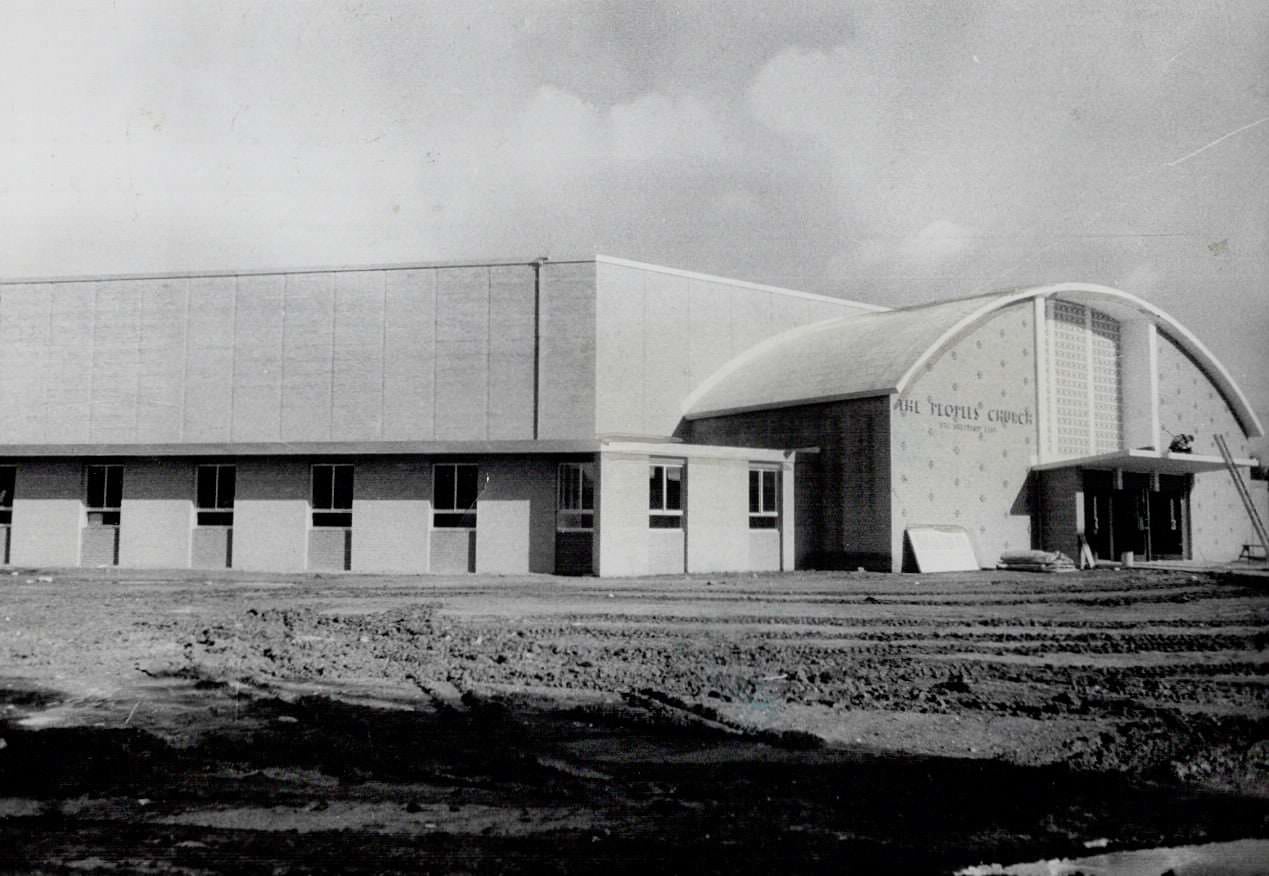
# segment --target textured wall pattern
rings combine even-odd
[[[176,442],[529,439],[534,434],[534,271],[526,265],[0,285],[0,443],[172,443]],[[593,420],[593,393],[575,389],[552,399],[552,437]],[[593,387],[593,362],[556,357],[543,365],[543,380],[550,386]],[[593,336],[593,322],[582,325],[582,335]],[[585,343],[573,326],[568,333],[576,343]],[[593,283],[583,292],[593,299]]]
[[[697,278],[643,268],[600,262],[597,267],[597,333],[599,344],[596,371],[597,398],[596,431],[602,433],[663,436],[672,434],[680,420],[682,402],[696,387],[730,359],[763,340],[799,325],[867,311],[846,302],[823,301],[745,285]]]
[[[796,516],[798,568],[852,568],[859,566],[890,571],[897,556],[892,554],[891,521],[891,418],[886,397],[875,397],[781,409],[777,412],[758,411],[691,421],[690,440],[696,443],[773,448],[818,448],[818,452],[799,455]]]
[[[1123,398],[1121,360],[1122,356],[1121,330],[1117,320],[1101,312],[1077,303],[1049,300],[1046,305],[1050,357],[1051,417],[1054,425],[1052,450],[1058,457],[1071,457],[1116,451],[1122,447]]]
[[[1089,453],[1088,435],[1089,421],[1088,396],[1089,392],[1084,307],[1064,302],[1050,301],[1047,305],[1047,328],[1050,333],[1050,343],[1052,370],[1051,388],[1054,449],[1059,456],[1083,456]]]
[[[1215,433],[1224,433],[1234,457],[1247,457],[1250,448],[1248,440],[1221,394],[1201,370],[1170,337],[1160,332],[1158,348],[1159,387],[1159,413],[1164,443],[1179,433],[1195,435],[1193,453],[1215,456],[1219,454],[1214,438]],[[1253,529],[1230,476],[1223,470],[1196,475],[1191,497],[1191,532],[1193,557],[1200,560],[1225,561],[1236,558],[1243,543],[1253,541]],[[1242,475],[1246,479],[1248,472],[1243,468]]]
[[[1182,433],[1195,436],[1193,453],[1215,456],[1219,454],[1213,435],[1223,433],[1235,457],[1246,457],[1249,452],[1249,443],[1236,418],[1221,394],[1191,358],[1166,333],[1160,332],[1158,348],[1159,394],[1159,416],[1165,444],[1174,435]]]
[[[1029,548],[1031,539],[1028,473],[1037,437],[1034,344],[1031,306],[1026,302],[1002,309],[943,351],[892,405],[894,551],[901,550],[904,528],[914,524],[951,524],[964,526],[971,535],[979,563],[993,564],[1004,550]]]

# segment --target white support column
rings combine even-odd
[[[1043,463],[1052,458],[1049,399],[1050,391],[1050,381],[1049,377],[1050,363],[1046,314],[1046,297],[1035,297],[1033,301],[1033,320],[1035,353],[1034,360],[1035,368],[1036,406],[1036,439],[1037,457],[1032,463]]]
[[[1131,449],[1147,448],[1161,450],[1158,377],[1158,336],[1155,323],[1148,319],[1125,320],[1121,324],[1121,379],[1124,446]]]
[[[781,567],[783,571],[794,571],[796,563],[796,524],[795,489],[796,453],[782,465],[780,510],[781,532]]]
[[[648,455],[603,451],[599,455],[596,513],[595,567],[597,575],[610,577],[648,574],[649,533],[648,484],[649,459]]]
[[[1084,337],[1085,369],[1087,388],[1087,451],[1089,455],[1095,455],[1097,451],[1096,442],[1096,424],[1097,420],[1096,405],[1096,394],[1094,384],[1094,368],[1092,318],[1092,309],[1085,305],[1083,309],[1084,319]]]

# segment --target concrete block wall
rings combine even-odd
[[[234,515],[234,567],[259,571],[298,571],[308,568],[310,516],[310,463],[305,459],[275,458],[239,460]]]
[[[352,529],[311,526],[311,459],[284,457],[237,458],[234,526],[197,526],[195,503],[195,466],[208,460],[183,458],[115,459],[125,468],[120,527],[85,527],[83,460],[25,460],[18,463],[12,528],[6,529],[12,563],[49,566],[118,564],[127,568],[231,568],[262,571],[342,570],[408,573],[475,571],[500,575],[555,572],[557,479],[560,462],[588,460],[585,455],[465,457],[482,468],[476,530],[432,528],[433,463],[455,458],[388,457],[356,459]],[[748,454],[744,450],[677,446],[685,456],[661,457],[653,451],[606,451],[599,456],[593,566],[602,575],[633,575],[787,568],[792,558],[792,464],[785,462],[784,530],[755,533],[748,529]],[[654,530],[649,527],[648,466],[661,458],[686,463],[685,530]],[[767,453],[761,464],[782,464]]]
[[[942,351],[891,405],[894,509],[893,550],[900,557],[905,529],[910,525],[938,524],[963,526],[969,533],[980,565],[994,565],[1003,551],[1031,547],[1030,466],[1036,459],[1038,429],[1033,308],[1025,301],[1000,310]]]
[[[1190,528],[1193,559],[1210,562],[1229,562],[1238,558],[1243,545],[1258,542],[1250,516],[1243,505],[1230,474],[1224,470],[1201,472],[1194,476],[1190,499]],[[1241,467],[1240,472],[1245,484],[1249,484],[1249,469]]]
[[[596,574],[603,576],[632,576],[648,574],[649,535],[648,510],[649,457],[645,453],[601,453],[597,470],[595,526],[596,532],[594,559]]]
[[[11,284],[0,284],[0,406],[13,413],[0,421],[0,444],[260,442],[398,440],[501,440],[593,437],[595,407],[595,262],[543,264],[539,296],[534,265],[502,265]],[[535,369],[541,389],[535,400]]]
[[[607,577],[714,572],[791,569],[794,516],[786,510],[792,497],[793,469],[791,462],[776,462],[763,456],[762,465],[782,465],[787,490],[781,529],[761,533],[764,538],[755,554],[748,516],[748,475],[751,463],[744,451],[733,448],[705,448],[688,445],[668,445],[665,451],[682,455],[663,455],[650,450],[614,449],[600,452],[598,469],[595,562],[596,574]],[[660,462],[672,462],[684,464],[685,503],[682,529],[657,529],[649,527],[649,467]]]
[[[431,465],[425,460],[368,459],[357,462],[353,510],[354,532],[351,561],[353,571],[371,572],[424,573],[429,570],[432,482]]]
[[[550,263],[542,265],[539,322],[539,414],[537,438],[592,438],[596,432],[596,375],[597,338],[596,267],[594,262]]]
[[[216,526],[214,527],[198,527],[192,532],[190,566],[194,568],[221,569],[233,567],[233,527]]]
[[[1224,434],[1232,454],[1238,459],[1250,456],[1250,442],[1222,395],[1192,359],[1167,335],[1161,332],[1158,338],[1160,439],[1165,448],[1173,435],[1182,433],[1194,435],[1193,453],[1219,457],[1214,435]],[[1196,560],[1224,563],[1236,559],[1244,543],[1254,540],[1252,526],[1228,471],[1218,470],[1195,475],[1190,501],[1192,558]],[[1246,484],[1249,470],[1245,468],[1240,470]]]
[[[119,564],[126,567],[143,568],[185,568],[191,565],[191,538],[194,519],[194,466],[188,460],[134,460],[125,464],[119,535]]]
[[[702,382],[733,357],[765,339],[802,324],[870,311],[854,303],[644,265],[601,259],[594,265],[597,353],[594,365],[596,398],[595,431],[602,434],[667,436],[673,434],[681,421],[681,402]]]
[[[748,461],[744,459],[720,459],[698,458],[691,461],[688,473],[686,512],[690,532],[687,542],[687,572],[751,570],[748,512]],[[778,569],[779,556],[777,547],[776,564]]]
[[[81,531],[85,522],[83,468],[80,462],[59,460],[47,461],[31,460],[17,466],[14,493],[10,549],[10,562],[15,565],[36,566],[79,566],[81,554]]]
[[[867,568],[883,570],[892,569],[891,515],[890,418],[888,398],[880,397],[784,408],[776,412],[763,411],[692,420],[682,432],[691,443],[780,449],[819,448],[817,453],[799,454],[794,484],[786,477],[786,512],[796,532],[796,544],[784,546],[788,556],[796,550],[796,568]]]
[[[1224,434],[1232,454],[1238,459],[1250,456],[1250,442],[1222,395],[1197,365],[1166,333],[1160,332],[1157,340],[1158,364],[1159,417],[1162,434],[1160,439],[1165,449],[1174,434],[1194,435],[1193,454],[1219,456],[1214,437],[1218,432]]]
[[[476,571],[506,574],[519,574],[531,572],[550,573],[555,571],[555,519],[558,460],[552,459],[491,459],[481,463],[482,478],[487,476],[488,480],[479,500],[476,545]]]

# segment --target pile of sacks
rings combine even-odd
[[[1003,570],[1043,572],[1075,572],[1075,566],[1071,558],[1060,552],[1033,550],[1021,550],[1019,551],[1007,551],[1002,554],[996,568]]]

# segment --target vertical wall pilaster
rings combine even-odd
[[[599,576],[621,576],[646,574],[648,570],[648,473],[649,459],[646,455],[600,452],[598,469],[595,570]]]
[[[1148,319],[1125,320],[1121,324],[1122,363],[1123,423],[1124,444],[1128,448],[1163,449],[1160,431],[1158,353],[1158,336],[1155,323]]]
[[[81,530],[84,524],[82,465],[78,462],[54,460],[22,462],[17,467],[10,544],[10,563],[22,566],[78,566],[81,558]]]
[[[119,537],[119,562],[121,566],[144,568],[189,568],[191,561],[191,542],[193,522],[194,475],[192,465],[184,461],[156,459],[125,463]]]

